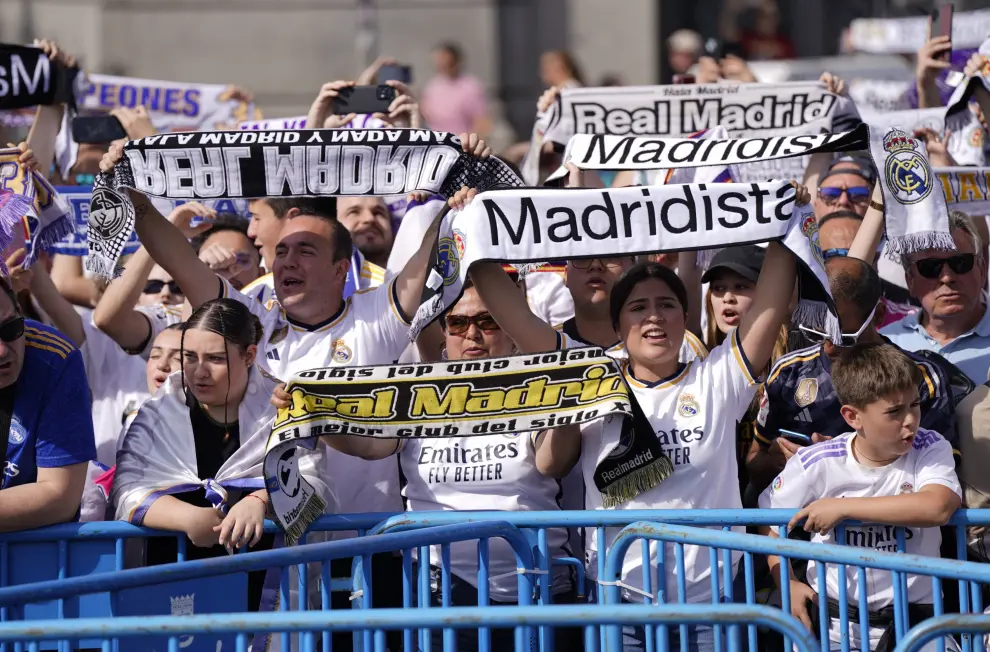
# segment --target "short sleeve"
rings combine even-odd
[[[783,470],[763,492],[759,498],[759,508],[801,509],[821,496],[823,488],[817,487],[814,474],[807,471],[803,468],[799,456],[795,455],[789,459]]]
[[[175,306],[160,304],[155,304],[150,306],[139,306],[135,310],[145,316],[149,323],[150,333],[143,347],[138,351],[128,351],[128,353],[140,355],[141,359],[148,361],[153,343],[157,336],[169,326],[182,321],[181,313],[183,308],[181,304]]]
[[[707,387],[718,393],[719,401],[723,406],[726,415],[733,417],[737,421],[742,419],[752,400],[759,383],[743,350],[739,340],[738,329],[734,329],[730,336],[720,345],[712,349],[708,357],[701,362]]]
[[[51,468],[67,466],[96,459],[95,438],[90,397],[82,355],[78,350],[74,350],[66,358],[63,366],[54,383],[47,388],[41,404],[45,407],[38,422],[36,437],[36,463],[38,468]]]
[[[269,310],[268,304],[263,304],[254,294],[248,295],[236,289],[227,281],[217,276],[222,285],[221,298],[227,298],[239,302],[245,306],[264,323]]]
[[[947,487],[962,498],[962,490],[955,470],[955,466],[951,444],[937,433],[920,429],[915,437],[914,445],[919,451],[915,474],[916,478],[917,490],[925,486],[935,484]]]
[[[409,343],[408,335],[410,323],[402,313],[396,293],[395,277],[380,286],[357,292],[351,297],[352,309],[355,313],[356,322],[365,324],[370,327],[361,330],[362,348],[370,354],[373,359],[381,363],[397,361]]]

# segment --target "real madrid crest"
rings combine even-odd
[[[459,258],[463,259],[466,245],[465,237],[464,233],[457,229],[453,229],[453,237],[455,248]]]
[[[932,192],[933,178],[930,166],[926,158],[918,152],[918,141],[899,129],[890,129],[883,140],[883,147],[888,153],[884,166],[885,180],[895,199],[902,204],[914,204],[923,200]]]
[[[353,354],[351,348],[347,346],[343,339],[338,339],[333,341],[332,346],[332,358],[335,363],[341,364],[345,364],[351,361]]]
[[[816,401],[818,390],[818,380],[815,378],[806,378],[799,381],[794,397],[795,402],[799,407],[804,408]]]
[[[443,278],[443,282],[445,286],[451,285],[459,278],[460,259],[455,240],[449,237],[445,237],[439,239],[438,248],[438,259],[439,271]]]
[[[700,406],[692,394],[686,393],[682,393],[678,399],[678,414],[685,418],[691,418],[697,416],[700,412]]]
[[[820,244],[819,233],[816,217],[813,212],[805,217],[801,225],[801,230],[807,239],[813,256],[820,265],[824,266],[824,258]]]

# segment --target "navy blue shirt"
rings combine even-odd
[[[840,413],[841,405],[831,380],[831,362],[822,350],[821,344],[795,351],[778,359],[772,368],[766,382],[766,389],[755,425],[755,436],[762,448],[766,448],[779,433],[779,429],[789,430],[810,436],[814,433],[835,437],[851,430]],[[922,374],[919,390],[921,405],[920,427],[938,432],[951,444],[954,451],[958,456],[955,410],[950,383],[945,373],[938,365],[915,353],[904,351],[918,366]]]
[[[37,482],[37,468],[63,467],[96,459],[95,440],[88,383],[81,354],[58,330],[27,319],[24,340],[24,358],[21,372],[15,384],[15,398],[1,488],[7,488]]]

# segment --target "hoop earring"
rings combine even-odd
[[[443,347],[440,354],[440,358],[443,362],[444,361],[448,360],[446,347]]]

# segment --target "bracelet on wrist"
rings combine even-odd
[[[869,206],[874,209],[878,210],[882,212],[884,211],[884,204],[871,199],[870,202]]]
[[[267,510],[268,504],[267,500],[266,500],[255,494],[247,494],[247,498],[248,497],[254,498],[260,501],[265,506],[266,512]]]

